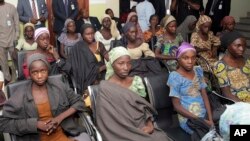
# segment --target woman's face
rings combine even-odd
[[[200,31],[204,34],[208,34],[208,33],[210,30],[211,26],[211,22],[207,22],[201,25],[200,26]]]
[[[114,16],[114,14],[112,10],[108,10],[107,13],[112,19]]]
[[[157,16],[153,16],[150,21],[150,25],[154,25],[152,26],[158,25],[159,20]]]
[[[93,28],[91,27],[87,27],[89,28],[86,28],[83,32],[82,36],[84,41],[86,41],[88,43],[92,43],[94,40],[94,34],[95,32]]]
[[[166,31],[171,34],[176,34],[177,25],[176,21],[173,21],[169,23],[166,27]]]
[[[232,56],[237,57],[242,57],[245,51],[246,47],[246,39],[244,38],[239,38],[237,39],[232,43],[229,45],[228,50],[228,51]]]
[[[138,21],[138,17],[135,15],[130,18],[130,22],[134,23],[136,25]]]
[[[131,69],[131,61],[130,56],[125,55],[127,56],[122,56],[117,59],[112,65],[112,66],[114,70],[115,75],[116,75],[121,78],[126,78],[128,76]]]
[[[197,21],[195,21],[190,23],[189,23],[188,27],[190,31],[193,31],[195,28]]]
[[[196,62],[196,53],[194,51],[190,50],[182,54],[178,60],[178,62],[179,66],[183,68],[184,70],[189,71],[193,70],[193,68]]]
[[[231,21],[226,24],[226,29],[230,31],[233,31],[235,26],[235,22],[233,21]]]
[[[82,9],[80,12],[80,14],[82,17],[86,19],[89,18],[89,14],[88,10]]]
[[[103,27],[106,28],[110,29],[111,23],[111,22],[110,18],[107,17],[103,19],[102,22]]]
[[[43,50],[47,49],[47,48],[49,44],[50,39],[49,34],[45,33],[42,34],[38,37],[36,41],[39,48],[43,49]]]
[[[25,29],[25,36],[29,39],[33,39],[34,35],[34,31],[33,27],[29,26],[28,25]]]
[[[46,64],[42,61],[40,60],[36,60],[38,61],[34,61],[31,65],[29,70],[30,76],[32,81],[39,86],[41,86],[45,84],[48,78],[48,68]]]
[[[71,21],[73,22],[69,22],[67,25],[67,31],[70,33],[75,33],[76,28],[75,23],[76,22]]]
[[[133,27],[130,27],[126,34],[126,38],[130,41],[135,41],[136,39],[137,34],[137,30],[136,26],[131,26]]]

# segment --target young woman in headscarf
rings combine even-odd
[[[229,32],[222,36],[221,39],[221,44],[223,48],[227,48],[227,52],[226,53],[222,59],[215,63],[214,69],[214,73],[218,79],[219,84],[221,88],[223,95],[235,101],[239,101],[250,102],[250,60],[245,58],[244,57],[243,55],[246,49],[246,40],[242,35],[237,32],[233,31],[234,32]]]
[[[29,78],[29,73],[27,64],[27,60],[28,56],[29,56],[35,53],[40,53],[45,55],[47,59],[47,60],[51,65],[52,68],[50,74],[54,73],[52,74],[58,73],[57,70],[55,63],[55,59],[54,58],[48,51],[48,49],[53,45],[50,45],[50,34],[48,29],[44,27],[42,27],[35,30],[35,32],[34,40],[35,40],[37,44],[37,49],[33,51],[27,53],[26,58],[25,56],[23,67],[23,72],[24,76],[26,79]]]
[[[139,38],[143,40],[144,38],[142,30],[138,22],[138,17],[136,13],[137,12],[130,12],[127,18],[126,23],[130,22],[134,24],[136,26],[137,30],[137,38]]]
[[[117,47],[112,49],[109,53],[110,59],[107,64],[107,68],[106,81],[101,81],[99,88],[99,93],[96,100],[96,116],[97,126],[102,136],[104,141],[117,141],[121,140],[138,141],[167,141],[169,140],[167,136],[164,132],[154,125],[153,120],[153,115],[157,113],[152,106],[143,98],[146,95],[145,88],[140,77],[135,76],[133,77],[129,77],[129,73],[131,68],[131,59],[128,51],[123,47]]]
[[[213,67],[215,62],[218,60],[217,54],[217,50],[221,43],[220,44],[220,40],[218,37],[214,36],[213,32],[211,31],[210,30],[212,22],[211,18],[205,15],[201,15],[196,24],[196,30],[191,36],[191,44],[196,48],[197,52],[197,54],[201,56],[208,62],[211,67]],[[207,68],[202,66],[204,70],[204,71],[208,71]]]
[[[190,36],[193,31],[194,31],[197,20],[195,16],[191,15],[187,16],[183,22],[177,27],[177,33],[180,33],[183,38],[184,41],[189,42],[190,40]]]
[[[181,128],[188,133],[192,135],[193,131],[187,124],[188,119],[200,119],[210,126],[213,126],[212,115],[210,105],[206,91],[207,86],[204,79],[203,71],[201,67],[195,67],[196,59],[196,51],[194,47],[184,41],[178,49],[176,55],[178,66],[177,70],[170,73],[167,84],[170,88],[170,92],[169,96],[172,97],[172,102],[174,107],[177,112]],[[205,117],[207,114],[207,118]]]
[[[222,19],[221,23],[222,31],[221,32],[217,32],[216,36],[222,37],[220,36],[222,36],[226,33],[228,32],[232,32],[234,29],[236,23],[234,17],[230,16],[226,16]]]
[[[144,35],[144,40],[147,44],[148,42],[150,46],[151,44],[151,49],[153,48],[156,42],[156,39],[154,42],[154,39],[152,44],[151,39],[154,38],[152,39],[156,38],[158,36],[162,35],[164,31],[159,24],[159,19],[158,15],[151,15],[149,21],[150,25],[148,30],[143,33]]]
[[[101,21],[102,25],[102,28],[98,31],[95,33],[95,40],[103,43],[105,47],[105,48],[108,52],[110,49],[110,44],[112,40],[119,40],[121,37],[119,31],[117,29],[116,24],[114,20],[112,20],[110,16],[106,14],[105,13]]]
[[[90,141],[89,135],[84,132],[84,127],[82,126],[74,120],[73,115],[78,112],[84,112],[84,103],[79,95],[74,94],[73,90],[66,85],[61,81],[56,80],[52,78],[48,78],[50,66],[45,55],[38,53],[36,53],[29,56],[27,60],[28,67],[29,73],[31,77],[31,81],[24,84],[17,88],[16,93],[12,96],[9,99],[4,106],[3,114],[0,118],[0,132],[4,132],[9,133],[16,135],[16,140],[19,141],[72,141],[76,139],[83,141]],[[66,136],[66,134],[73,136],[78,136],[74,139]]]
[[[60,41],[60,46],[59,50],[61,57],[65,58],[66,59],[68,54],[69,54],[67,47],[68,48],[69,48],[73,46],[80,40],[82,40],[81,34],[80,33],[76,33],[76,28],[75,21],[71,19],[67,19],[64,24],[63,32],[61,34],[58,39],[59,43]]]
[[[16,47],[15,47],[18,51],[23,50],[36,50],[37,48],[37,44],[34,39],[34,34],[35,28],[33,24],[31,23],[26,23],[24,26],[24,38],[20,38],[18,41],[18,43]]]
[[[161,25],[164,29],[164,33],[161,35],[157,37],[156,47],[155,52],[156,58],[158,58],[162,60],[166,60],[166,62],[171,71],[176,69],[175,53],[178,48],[183,41],[181,34],[177,34],[176,31],[177,26],[176,19],[172,16],[167,15],[167,16],[164,17],[161,22]]]

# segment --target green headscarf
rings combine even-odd
[[[114,71],[112,65],[114,62],[115,61],[120,57],[125,56],[130,56],[129,52],[128,51],[125,47],[119,46],[120,47],[116,47],[112,49],[109,53],[109,62],[106,63],[106,71],[107,69],[105,79],[108,80],[114,73]]]

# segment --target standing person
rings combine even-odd
[[[148,0],[139,0],[139,2],[136,7],[136,11],[138,18],[138,22],[142,30],[142,32],[143,32],[149,29],[149,24],[150,26],[149,20],[151,15],[155,14],[155,10],[151,2],[148,2]]]
[[[9,55],[12,56],[14,52],[14,47],[17,42],[19,34],[19,23],[18,14],[16,8],[12,5],[8,3],[5,2],[5,0],[0,0],[0,20],[1,18],[0,25],[0,65],[1,65],[5,80],[8,81],[12,80],[11,79],[11,77],[8,64],[8,57]],[[13,64],[11,67],[11,70],[14,75],[16,73],[15,68]]]
[[[230,14],[231,6],[231,0],[208,0],[208,1],[206,5],[205,14],[210,16],[213,22],[212,25],[211,30],[215,33],[213,34],[217,35],[215,34],[223,29],[219,26],[221,22],[221,21],[224,17],[229,15]]]
[[[180,124],[180,127],[185,131],[190,134],[194,132],[187,124],[188,119],[200,119],[210,126],[213,126],[212,114],[207,94],[205,89],[207,86],[204,79],[203,71],[201,67],[195,67],[196,57],[196,51],[194,47],[187,43],[183,43],[178,49],[176,55],[178,63],[179,68],[178,66],[177,70],[170,73],[167,84],[170,88],[170,92],[169,96],[172,97],[172,102],[175,109],[177,111]]]
[[[45,1],[46,0],[18,0],[17,9],[19,16],[19,20],[25,24],[30,22],[30,23],[34,24],[36,29],[40,27],[45,27],[45,21],[47,20],[48,16],[48,12],[47,7]]]
[[[188,15],[193,15],[198,19],[200,15],[200,13],[203,13],[204,9],[203,4],[203,0],[174,0],[176,1],[175,5],[176,4],[173,9],[176,10],[176,14],[175,16],[177,20],[177,24],[180,25],[185,19]]]
[[[89,16],[89,11],[86,9],[82,9],[79,11],[79,15],[77,20],[76,21],[76,32],[79,33],[80,33],[80,30],[82,25],[87,23],[92,25],[94,27],[95,31],[97,31],[101,29],[101,25],[97,17],[91,16]]]
[[[54,32],[58,35],[56,36],[60,36],[61,33],[65,23],[66,19],[71,18],[69,19],[75,20],[77,18],[78,12],[78,5],[77,0],[53,0],[52,3],[54,18],[55,16],[54,23],[54,28],[53,26]]]

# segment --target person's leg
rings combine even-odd
[[[4,48],[0,47],[0,63],[2,70],[2,71],[4,75],[5,80],[10,81],[11,79],[11,77],[8,64],[8,55],[7,48]]]
[[[7,48],[7,50],[10,56],[9,56],[8,60],[9,64],[8,64],[11,70],[11,81],[15,81],[16,79],[16,72],[15,61],[14,63],[15,59],[14,61],[13,57],[15,49],[14,47],[11,47]]]

